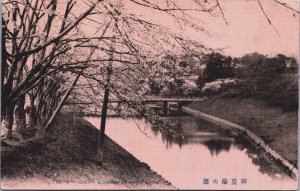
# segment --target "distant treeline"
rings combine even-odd
[[[234,58],[214,52],[213,53],[202,55],[200,59],[182,59],[178,58],[173,64],[178,65],[176,70],[181,72],[185,71],[184,75],[178,75],[174,81],[170,80],[164,83],[153,85],[153,80],[151,81],[150,92],[157,94],[171,96],[212,96],[216,95],[223,96],[230,98],[247,98],[261,100],[265,101],[271,105],[276,107],[280,107],[286,111],[298,110],[298,64],[295,58],[279,54],[275,57],[271,57],[257,53],[248,54],[239,58]],[[191,84],[194,79],[195,87],[188,86],[187,83]],[[195,68],[195,70],[187,70],[187,68]],[[197,76],[197,78],[191,78],[191,76]]]
[[[289,57],[279,54],[275,57],[270,58],[266,56],[257,53],[253,53],[245,56],[239,59],[236,59],[236,63],[241,65],[240,67],[236,67],[234,71],[237,79],[239,80],[236,87],[232,89],[236,91],[236,96],[247,97],[266,101],[270,104],[274,106],[283,108],[285,110],[298,110],[298,65],[294,57]]]

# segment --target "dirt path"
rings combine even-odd
[[[258,101],[254,100],[236,99],[228,99],[216,97],[207,100],[191,104],[189,107],[196,110],[213,115],[238,124],[250,129],[254,133],[261,138],[272,147],[280,154],[286,158],[291,163],[297,167],[298,128],[298,112],[282,112],[279,108],[275,108],[267,105],[263,102]]]
[[[165,180],[159,175],[150,169],[148,165],[139,161],[129,153],[109,138],[105,139],[104,162],[103,167],[96,166],[93,160],[96,151],[97,135],[99,131],[88,122],[82,119],[77,120],[75,128],[72,124],[72,117],[66,114],[58,117],[53,127],[44,139],[25,148],[16,149],[9,147],[5,147],[1,149],[1,171],[2,175],[1,188],[10,189],[15,188],[40,189],[44,188],[53,189],[80,189],[111,189],[115,188],[122,189],[176,189],[170,183]]]

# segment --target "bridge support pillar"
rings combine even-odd
[[[164,108],[163,106],[164,112],[164,116],[168,116],[169,114],[169,105],[168,101],[164,101]]]

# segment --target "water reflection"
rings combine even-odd
[[[245,136],[236,136],[235,139],[236,147],[241,150],[245,151],[245,152],[251,160],[253,164],[257,165],[259,167],[259,171],[264,174],[268,174],[270,176],[274,179],[279,179],[286,175],[291,176],[292,176],[292,173],[286,168],[278,161],[277,161],[262,149],[262,148],[255,144]],[[297,177],[290,177],[294,179]]]
[[[245,136],[236,131],[231,131],[215,125],[203,120],[198,119],[188,116],[190,117],[170,117],[169,120],[172,120],[177,126],[178,133],[184,137],[175,138],[168,134],[162,134],[162,142],[166,144],[166,149],[172,149],[172,145],[175,144],[181,148],[185,145],[197,143],[206,146],[210,152],[211,156],[216,156],[223,152],[229,152],[232,146],[246,153],[251,160],[253,164],[259,166],[259,171],[264,174],[267,174],[273,178],[278,179],[282,177],[280,174],[284,171],[284,174],[291,175],[288,170],[278,166],[273,158],[262,150],[259,146],[257,146],[250,140]],[[156,132],[155,127],[153,127],[149,124],[152,127],[151,130]]]
[[[216,156],[222,151],[227,151],[227,153],[230,149],[231,145],[231,141],[227,140],[216,140],[210,139],[212,140],[208,140],[204,142],[204,146],[205,144],[210,151],[212,156],[216,155]]]
[[[210,123],[191,117],[174,117],[169,119],[173,121],[173,124],[177,124],[177,130],[183,137],[179,138],[164,134],[150,124],[141,119],[137,120],[141,129],[145,130],[151,139],[144,136],[131,120],[124,120],[116,118],[107,120],[107,134],[115,141],[140,160],[148,164],[152,169],[160,174],[178,188],[187,189],[271,189],[290,189],[297,186],[297,181],[290,178],[282,167],[275,163],[272,158],[265,153],[258,147],[254,145],[251,141],[237,133],[219,127]],[[200,183],[204,177],[211,178],[239,178],[244,177],[248,179],[249,183],[246,187],[233,187],[229,185],[225,188],[220,185],[204,185]],[[99,125],[99,119],[87,119],[93,124]],[[126,131],[126,136],[123,135]]]
[[[213,125],[204,121],[199,120],[189,117],[184,117],[186,118],[180,117],[175,118],[171,117],[167,120],[172,120],[174,125],[175,123],[177,132],[180,136],[179,137],[175,137],[169,134],[162,134],[162,142],[166,144],[166,149],[171,149],[173,144],[173,143],[177,145],[181,148],[185,145],[193,143],[200,143],[206,146],[210,151],[211,155],[218,155],[222,151],[226,151],[228,152],[234,139],[230,137],[228,131],[221,128],[217,128]],[[152,130],[156,135],[160,131],[156,127],[149,124]]]

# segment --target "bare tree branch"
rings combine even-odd
[[[273,28],[276,32],[278,36],[280,36],[277,30],[274,26],[266,13],[263,8],[261,4],[260,0],[257,0],[257,1],[259,5],[261,10],[269,23]]]

